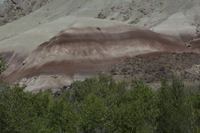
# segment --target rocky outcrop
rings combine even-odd
[[[67,90],[73,91],[74,89],[75,88],[71,85],[66,85],[68,86],[64,86],[60,88],[59,89],[59,90],[51,94],[56,98],[60,97],[64,92],[65,94],[66,89]]]
[[[97,18],[104,19],[106,18],[106,15],[102,13],[99,13],[97,17]]]
[[[199,85],[200,75],[199,71],[200,63],[200,54],[194,53],[169,53],[171,54],[164,52],[155,52],[153,53],[146,54],[135,56],[137,57],[127,59],[114,66],[106,71],[105,73],[109,75],[115,79],[117,81],[133,81],[131,80],[135,78],[137,79],[141,79],[146,83],[152,84],[156,82],[158,82],[157,83],[162,81],[162,79],[166,78],[170,81],[174,75],[178,76],[180,79],[184,81],[186,85],[188,84]]]
[[[0,9],[0,26],[1,26],[9,22],[11,22],[20,18],[27,15],[35,10],[36,10],[43,6],[47,3],[51,1],[52,0],[28,0],[30,1],[26,0],[27,1],[19,0],[5,0],[1,8]]]

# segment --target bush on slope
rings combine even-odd
[[[103,74],[99,74],[99,77],[89,78],[83,81],[75,81],[72,85],[74,89],[68,90],[57,99],[53,97],[50,90],[44,92],[40,91],[37,95],[30,92],[24,92],[24,88],[18,86],[18,84],[10,86],[9,84],[1,81],[0,86],[0,132],[5,133],[10,132],[15,133],[28,132],[26,133],[45,132],[90,132],[122,132],[145,133],[153,132],[164,133],[180,133],[189,132],[200,133],[200,89],[197,91],[188,91],[182,82],[178,78],[174,77],[170,85],[167,80],[163,80],[161,88],[159,88],[157,92],[153,92],[151,88],[145,84],[140,80],[133,79],[131,83],[131,88],[127,88],[128,83],[123,81],[123,82],[116,83],[113,79]],[[0,74],[6,69],[6,63],[2,61],[1,55],[0,58]]]

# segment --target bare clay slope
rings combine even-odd
[[[199,0],[190,1],[186,0],[159,0],[140,0],[136,1],[128,0],[52,0],[51,2],[26,16],[0,27],[0,50],[4,52],[3,57],[10,61],[10,67],[5,73],[7,81],[14,82],[20,82],[21,85],[27,86],[25,90],[36,91],[39,89],[54,88],[69,84],[74,80],[81,79],[92,76],[99,72],[103,71],[128,57],[132,57],[138,54],[156,52],[166,53],[175,52],[188,52],[192,51],[199,52],[197,47],[188,48],[184,45],[192,46],[191,42],[198,34],[199,22],[198,12],[200,11]]]
[[[94,75],[104,70],[122,60],[128,57],[132,57],[138,54],[158,51],[173,52],[190,52],[190,49],[175,40],[170,38],[166,36],[160,35],[149,30],[121,23],[113,23],[113,26],[105,26],[110,21],[90,20],[91,19],[75,23],[70,29],[61,32],[56,36],[49,41],[42,44],[28,56],[24,62],[24,66],[21,67],[16,71],[10,75],[8,79],[11,81],[16,81],[14,80],[25,78],[29,79],[33,77],[37,77],[35,81],[33,86],[30,85],[31,80],[24,81],[24,83],[27,87],[26,90],[31,90],[35,89],[35,84],[38,88],[42,87],[46,88],[51,87],[55,84],[55,81],[51,81],[51,83],[45,84],[43,83],[48,79],[56,79],[56,81],[62,82],[62,79],[68,79],[68,82],[75,80],[82,80],[86,77]],[[94,26],[86,27],[87,23],[95,23],[97,24],[102,22],[101,27]],[[44,76],[42,79],[40,75]],[[64,82],[59,84],[64,84],[65,80]],[[37,80],[40,82],[38,84]]]

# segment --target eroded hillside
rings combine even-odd
[[[20,18],[26,16],[32,12],[40,8],[52,0],[0,0],[0,26],[1,26],[7,23],[11,22]]]
[[[18,1],[19,3],[14,4],[13,0],[7,1],[15,5],[10,15],[16,10],[18,4],[23,6],[22,14],[27,13],[23,17],[0,27],[0,49],[3,53],[4,59],[9,60],[10,66],[5,73],[5,79],[11,83],[18,82],[22,85],[26,86],[26,90],[37,92],[40,89],[46,89],[50,87],[55,90],[59,87],[70,84],[75,80],[81,80],[95,75],[99,72],[104,71],[127,58],[131,58],[141,54],[146,54],[154,52],[169,53],[174,52],[178,53],[189,52],[194,52],[199,53],[199,30],[200,22],[198,14],[200,10],[200,2],[197,0],[190,1],[186,0],[170,0],[166,1],[146,0],[96,0],[59,0],[43,1],[45,6],[40,5],[42,1],[37,1],[33,9],[36,10],[30,13],[28,9],[33,1],[27,2]],[[9,17],[9,12],[5,16]]]

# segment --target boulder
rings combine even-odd
[[[99,13],[97,17],[98,18],[103,19],[107,18],[105,17],[107,16],[102,13]]]
[[[101,30],[101,28],[97,27],[97,30]]]
[[[188,43],[185,43],[186,48],[187,47],[191,47],[192,46]]]
[[[52,95],[57,98],[60,96],[61,96],[61,92],[59,91],[57,91]]]

